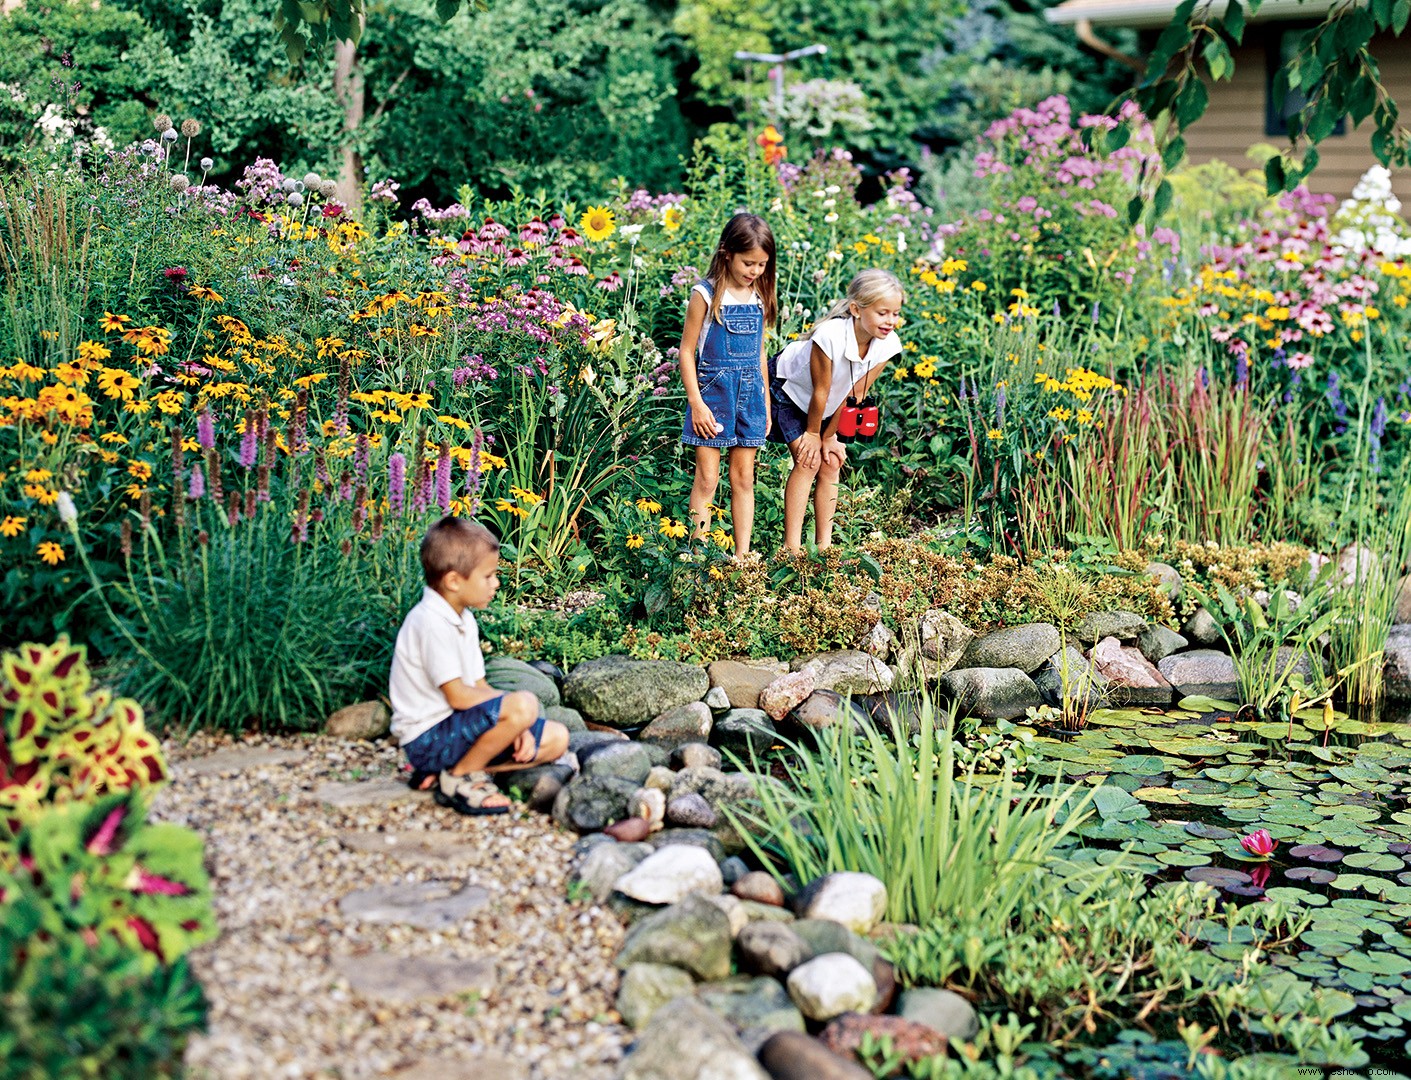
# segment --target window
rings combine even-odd
[[[1303,35],[1312,24],[1274,29],[1266,41],[1266,102],[1265,133],[1270,136],[1288,137],[1288,120],[1295,116],[1307,102],[1306,95],[1298,88],[1288,89],[1281,108],[1276,102],[1274,86],[1276,72],[1297,54]],[[1339,118],[1331,134],[1344,135],[1346,130],[1346,118]]]

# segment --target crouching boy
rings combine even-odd
[[[415,770],[436,778],[433,790],[437,802],[466,815],[506,814],[510,802],[495,786],[489,773],[553,762],[567,750],[568,732],[562,724],[545,720],[538,698],[525,691],[503,693],[487,685],[476,620],[470,609],[485,609],[498,589],[499,543],[486,527],[471,521],[446,516],[430,528],[419,549],[426,585],[421,601],[409,612],[396,638],[389,689],[393,712],[391,728]]]

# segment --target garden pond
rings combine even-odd
[[[1318,988],[1339,994],[1342,1019],[1378,1066],[1403,1066],[1411,1057],[1411,797],[1411,726],[1403,716],[1371,721],[1316,709],[1300,710],[1288,724],[1245,720],[1234,703],[1186,697],[1172,711],[1109,709],[1094,711],[1085,730],[1071,735],[1036,735],[1032,744],[1039,754],[1026,765],[1029,773],[1101,784],[1094,798],[1095,818],[1080,830],[1088,846],[1076,857],[1104,861],[1123,858],[1160,882],[1185,880],[1206,882],[1236,902],[1279,901],[1301,908],[1309,922],[1294,951],[1272,955],[1273,962],[1285,968],[1285,1005]],[[1238,964],[1245,950],[1238,926],[1232,935],[1212,929],[1210,948],[1215,955]],[[1263,828],[1275,844],[1269,855],[1251,854],[1240,839]]]

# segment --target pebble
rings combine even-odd
[[[414,1074],[476,1077],[483,1062],[513,1060],[517,1071],[493,1073],[502,1080],[612,1080],[633,1033],[616,1020],[616,959],[624,928],[605,908],[566,898],[575,838],[539,815],[464,818],[407,789],[395,745],[306,736],[231,738],[203,733],[164,745],[175,779],[156,794],[152,817],[193,827],[205,840],[221,937],[191,952],[191,962],[210,1004],[209,1031],[191,1038],[184,1060],[188,1073],[220,1080],[308,1077],[364,1080],[401,1073],[418,1062],[446,1062],[454,1066]],[[359,921],[340,912],[339,900],[361,889],[447,880],[488,890],[493,901],[442,931]],[[396,997],[398,960],[419,974],[451,964],[464,992]],[[376,975],[366,992],[353,980]]]
[[[785,903],[785,897],[782,889],[772,875],[762,871],[752,871],[737,880],[731,887],[731,892],[740,899],[782,908]]]

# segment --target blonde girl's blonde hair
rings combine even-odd
[[[860,272],[851,280],[845,297],[837,302],[817,321],[804,340],[810,340],[825,321],[850,315],[851,305],[855,303],[860,309],[866,309],[883,300],[893,297],[904,299],[904,288],[897,276],[888,270],[877,268],[870,268]]]

